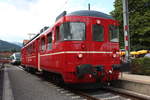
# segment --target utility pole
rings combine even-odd
[[[88,9],[90,12],[91,7],[90,9],[90,2],[88,5]]]
[[[130,41],[129,28],[129,19],[128,6],[128,0],[122,0],[123,6],[123,15],[124,29],[124,36],[125,50],[125,61],[128,62],[130,61]]]

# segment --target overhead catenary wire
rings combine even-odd
[[[64,7],[68,4],[69,0],[67,0],[60,6],[61,7],[56,10],[59,14],[61,10],[61,13],[63,9],[63,11],[67,9]]]

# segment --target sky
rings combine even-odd
[[[0,39],[3,40],[11,42],[18,42],[23,43],[21,42],[25,39],[29,39],[29,35],[27,34],[36,34],[45,26],[51,26],[55,23],[55,19],[61,12],[66,11],[69,13],[70,12],[78,10],[87,10],[88,8],[88,3],[92,4],[91,5],[91,10],[94,10],[110,14],[108,13],[115,9],[114,8],[113,6],[115,0],[0,0]]]

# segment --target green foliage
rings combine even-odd
[[[150,46],[148,46],[150,43],[150,36],[149,38],[150,34],[150,0],[128,0],[129,4],[128,7],[129,5],[129,30],[130,36],[131,50],[148,49],[150,49]],[[117,0],[114,2],[115,10],[111,12],[111,15],[117,20],[119,20],[120,24],[120,43],[122,47],[124,46],[123,39],[124,35],[123,34],[123,15],[122,0]]]
[[[17,52],[17,51],[14,47],[13,49],[12,47],[11,52]]]
[[[131,63],[132,67],[132,73],[135,74],[146,75],[150,75],[150,58],[146,57],[142,58],[137,58],[132,60],[132,65]]]

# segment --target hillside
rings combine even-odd
[[[23,46],[23,44],[19,42],[12,42],[12,43],[17,45],[21,47]]]
[[[0,40],[0,52],[3,51],[20,51],[21,47],[17,45],[6,41]]]

